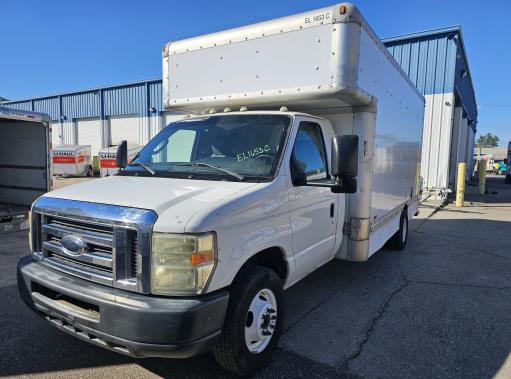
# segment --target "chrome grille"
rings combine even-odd
[[[44,196],[37,200],[32,209],[32,237],[33,255],[35,259],[52,268],[80,278],[122,289],[144,293],[150,293],[150,257],[152,228],[158,216],[154,211],[129,207],[53,198]],[[74,251],[67,250],[62,243],[62,239],[70,235],[74,237],[81,249]],[[70,238],[65,243],[74,239]],[[69,248],[73,245],[65,245]]]
[[[55,269],[89,280],[103,284],[113,286],[115,280],[123,280],[125,284],[136,284],[137,272],[137,234],[136,230],[108,225],[89,223],[62,217],[51,216],[43,214],[41,218],[41,249],[43,262]],[[73,235],[87,244],[87,252],[80,254],[74,254],[65,249],[61,241],[66,235]],[[114,251],[119,250],[116,258]]]
[[[136,277],[137,270],[138,254],[138,240],[137,238],[133,238],[132,240],[131,238],[131,245],[129,251],[131,251],[131,276]]]
[[[104,284],[112,285],[114,266],[113,251],[114,247],[113,226],[98,225],[57,217],[47,216],[43,217],[42,234],[42,251],[46,264],[62,271]],[[88,247],[87,252],[79,255],[73,254],[67,251],[61,244],[61,239],[65,236],[70,234],[80,238]]]

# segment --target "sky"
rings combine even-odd
[[[184,0],[109,0],[0,0],[0,96],[13,100],[161,77],[161,48],[167,42],[293,14],[335,4],[332,0],[266,0],[248,1],[218,0],[214,1]],[[505,0],[431,0],[425,1],[403,0],[362,0],[354,2],[377,34],[382,38],[453,25],[461,25],[479,109],[478,134],[493,133],[500,137],[502,146],[511,140],[511,1]]]

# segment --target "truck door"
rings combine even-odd
[[[331,192],[330,188],[320,187],[294,186],[289,177],[290,220],[293,233],[293,249],[298,277],[305,276],[330,258],[334,247],[338,202],[338,195]],[[295,121],[298,125],[290,160],[295,159],[296,164],[300,165],[306,173],[308,182],[324,179],[328,176],[328,158],[325,134],[318,119],[300,117]]]

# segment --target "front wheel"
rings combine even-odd
[[[282,282],[278,276],[273,270],[256,265],[243,268],[234,281],[230,290],[229,308],[227,314],[223,332],[213,352],[218,363],[225,369],[239,375],[251,375],[263,369],[270,363],[282,331],[284,310]]]

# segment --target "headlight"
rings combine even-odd
[[[200,294],[206,286],[214,268],[216,257],[216,243],[214,233],[194,234],[178,234],[154,233],[152,239],[151,278],[151,293],[156,294],[168,295],[191,294]]]

